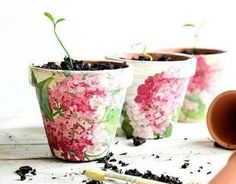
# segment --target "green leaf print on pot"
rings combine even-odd
[[[199,94],[194,94],[196,95],[186,95],[185,100],[184,106],[183,106],[181,110],[180,117],[182,119],[186,119],[188,122],[188,119],[199,120],[203,120],[205,117],[206,106]],[[188,101],[191,102],[191,108],[186,105],[188,105]]]
[[[54,78],[52,77],[50,77],[38,83],[33,72],[34,71],[30,71],[33,73],[31,73],[33,77],[32,78],[32,82],[35,86],[36,87],[36,91],[37,97],[39,101],[40,108],[43,113],[45,117],[51,121],[53,121],[53,115],[50,108],[49,104],[48,93],[48,88],[50,84]]]
[[[122,127],[121,127],[122,129],[125,133],[127,137],[127,138],[131,138],[133,137],[133,133],[134,129],[133,128],[130,124],[130,120],[128,116],[126,111],[124,110],[122,110],[122,115],[124,119],[122,123]]]
[[[120,110],[118,109],[113,109],[109,107],[107,107],[106,110],[105,114],[102,120],[102,123],[103,121],[105,123],[105,127],[108,133],[110,134],[114,134],[114,130],[115,132],[119,121],[120,114]]]
[[[171,123],[166,129],[162,135],[161,134],[161,138],[165,138],[170,137],[172,133],[173,126]]]

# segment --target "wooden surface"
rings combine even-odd
[[[119,129],[115,140],[113,145],[110,150],[115,154],[114,158],[130,163],[127,167],[121,167],[117,162],[113,163],[123,170],[131,168],[136,168],[142,171],[150,170],[156,174],[160,174],[164,173],[170,175],[177,176],[186,183],[193,181],[205,183],[217,173],[225,164],[232,151],[215,148],[207,130],[205,123],[182,124],[174,124],[174,132],[171,138],[156,140],[149,140],[143,145],[136,147],[132,146],[132,140],[126,140]],[[48,146],[44,131],[40,123],[31,127],[29,122],[26,126],[14,128],[11,126],[0,129],[0,183],[8,184],[13,183],[82,183],[82,180],[86,179],[82,174],[85,168],[102,168],[104,164],[99,164],[95,162],[79,163],[72,163],[59,160],[52,157]],[[29,165],[37,170],[37,175],[30,178],[24,181],[19,181],[19,176],[13,172],[23,165]],[[189,160],[189,167],[185,169],[180,169],[185,160]],[[119,155],[125,152],[127,152],[127,155]],[[159,159],[152,155],[159,155]],[[204,167],[198,172],[200,166]]]

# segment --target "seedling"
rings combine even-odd
[[[69,64],[71,67],[72,69],[73,67],[73,60],[71,58],[69,53],[62,42],[58,35],[56,31],[56,27],[58,23],[63,21],[65,20],[64,18],[60,18],[57,20],[55,20],[53,16],[51,16],[53,15],[47,12],[44,13],[44,14],[53,24],[53,30],[56,37],[63,49],[66,53],[69,59]]]
[[[200,32],[205,23],[201,23],[200,25],[196,25],[191,23],[186,23],[188,24],[184,24],[183,27],[190,28],[192,29],[193,33],[193,41],[194,39],[193,48],[193,54],[196,53],[196,49],[198,40],[199,38]]]
[[[142,50],[140,54],[141,55],[148,57],[150,60],[151,61],[153,61],[153,57],[149,54],[146,53],[147,46],[145,45],[147,44],[141,43],[135,43],[137,44],[133,44],[132,47],[131,45],[132,49],[135,49],[135,47],[140,46],[142,46]]]

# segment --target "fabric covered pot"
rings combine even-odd
[[[127,87],[131,85],[133,76],[132,69],[130,65],[122,63],[117,63],[113,62],[114,65],[126,66],[128,67],[110,70],[90,71],[68,71],[44,69],[30,65],[30,78],[31,84],[35,87],[37,96],[41,111],[45,129],[51,151],[54,156],[65,160],[74,161],[85,161],[94,160],[103,157],[108,153],[110,145],[115,135],[120,116],[121,111],[125,96]],[[99,62],[85,61],[92,64],[96,63],[99,64]],[[104,63],[108,61],[100,61]]]
[[[179,122],[194,122],[205,121],[207,110],[211,102],[216,95],[220,91],[219,87],[219,83],[224,66],[226,59],[226,52],[222,50],[212,49],[198,48],[192,49],[194,48],[179,48],[173,49],[162,49],[165,51],[177,53],[182,53],[192,55],[196,58],[197,62],[196,72],[194,76],[190,80],[189,84],[181,112],[179,118]]]
[[[123,116],[122,127],[127,137],[140,137],[148,139],[156,139],[170,136],[172,131],[172,120],[176,120],[178,117],[178,113],[183,101],[189,80],[194,74],[196,65],[195,61],[192,57],[180,54],[158,53],[147,53],[153,57],[154,61],[144,61],[130,60],[133,58],[137,58],[138,54],[133,53],[123,54],[124,55],[105,57],[107,58],[132,63],[134,67],[134,81],[132,86],[128,89],[122,113]],[[170,57],[172,61],[155,61],[162,57]]]

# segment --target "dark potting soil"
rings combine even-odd
[[[151,61],[150,57],[141,55],[139,55],[138,58],[136,58],[132,57],[131,60],[147,61]],[[154,60],[157,61],[173,61],[172,57],[170,56],[162,56],[156,59]]]
[[[133,145],[135,146],[139,146],[145,143],[146,141],[146,139],[139,137],[133,137]]]
[[[162,174],[162,175],[159,176],[155,174],[148,170],[144,173],[142,173],[136,169],[132,169],[124,170],[119,168],[115,165],[113,164],[116,159],[111,157],[115,156],[114,155],[111,151],[107,156],[102,159],[101,158],[99,163],[104,163],[103,171],[104,170],[111,170],[117,173],[126,173],[124,174],[135,176],[153,180],[157,181],[164,182],[171,184],[182,184],[183,182],[178,179],[180,178]],[[119,160],[118,163],[121,167],[127,167],[129,164],[121,160]],[[92,180],[88,181],[93,183],[85,183],[88,184],[101,184],[99,183],[95,183],[95,181],[90,181]],[[128,153],[123,153],[119,155],[125,155]],[[158,158],[160,157],[157,154]]]
[[[114,154],[111,152],[109,152],[106,156],[97,160],[97,163],[105,163],[109,161]]]
[[[181,167],[181,169],[186,169],[189,165],[188,161],[187,163],[186,161]]]
[[[104,182],[97,181],[93,180],[83,180],[82,183],[89,184],[104,184]]]
[[[63,70],[83,71],[88,71],[105,70],[109,70],[121,68],[126,68],[127,66],[124,62],[123,64],[108,62],[86,62],[82,60],[73,60],[72,58],[73,64],[73,68],[70,64],[70,60],[67,56],[66,58],[65,56],[64,61],[62,61],[60,65],[54,62],[49,62],[41,66],[37,66],[37,67],[46,69]]]
[[[136,169],[130,169],[125,171],[125,174],[134,176],[141,177],[147,179],[155,180],[156,181],[165,182],[171,184],[183,184],[183,182],[179,180],[179,178],[178,177],[168,176],[170,175],[165,175],[163,174],[159,176],[155,174],[154,174],[150,171],[148,170],[143,174]]]
[[[226,149],[220,145],[216,142],[214,142],[214,147],[224,149]]]
[[[20,176],[20,180],[22,181],[26,179],[26,176],[31,175],[36,175],[36,169],[31,168],[33,167],[27,166],[21,166],[18,170],[14,171]]]

